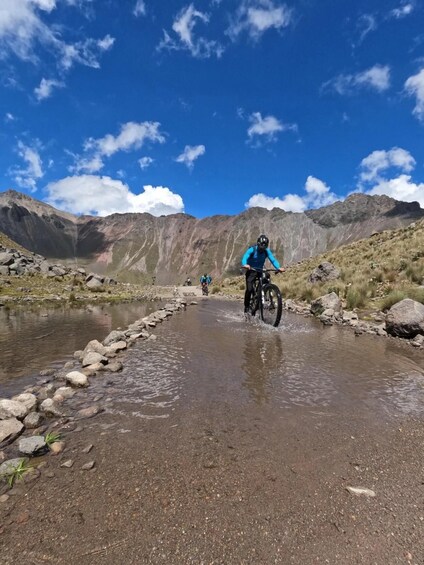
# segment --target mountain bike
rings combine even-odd
[[[202,294],[207,296],[209,292],[208,285],[209,284],[205,282],[201,284],[202,292]]]
[[[276,285],[271,283],[271,272],[280,272],[274,269],[265,269],[261,270],[250,268],[257,272],[257,277],[254,282],[254,288],[251,297],[249,306],[250,314],[254,317],[258,311],[259,315],[264,323],[277,327],[280,323],[282,312],[282,299],[280,291]]]

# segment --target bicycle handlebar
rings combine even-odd
[[[250,267],[249,270],[252,270],[259,273],[270,272],[277,273],[279,273],[282,272],[277,269],[257,269],[253,267]],[[243,269],[246,269],[246,267],[242,266]]]

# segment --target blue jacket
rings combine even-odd
[[[203,284],[204,282],[208,284],[210,284],[212,282],[212,278],[208,275],[207,277],[202,276],[200,279],[200,283]]]
[[[267,248],[264,252],[258,252],[258,245],[253,246],[249,247],[243,256],[242,261],[242,265],[248,265],[256,269],[263,269],[265,261],[268,258],[276,270],[280,268],[280,264],[275,258],[270,249]]]

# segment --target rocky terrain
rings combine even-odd
[[[247,246],[255,241],[259,233],[268,233],[276,256],[284,259],[284,264],[291,264],[368,236],[377,231],[402,227],[424,216],[424,212],[417,203],[403,203],[385,196],[352,195],[345,200],[323,208],[302,213],[288,213],[280,209],[253,208],[235,216],[217,216],[200,219],[184,214],[156,217],[146,214],[116,214],[106,217],[73,216],[15,191],[0,192],[0,230],[13,240],[33,252],[61,262],[77,262],[85,268],[132,282],[170,284],[181,282],[189,275],[194,278],[206,271],[215,277],[238,272],[240,259]]]

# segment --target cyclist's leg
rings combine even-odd
[[[256,278],[256,272],[249,269],[246,273],[246,288],[244,300],[244,311],[249,313],[250,309],[250,302],[252,294],[254,291],[254,282]]]

